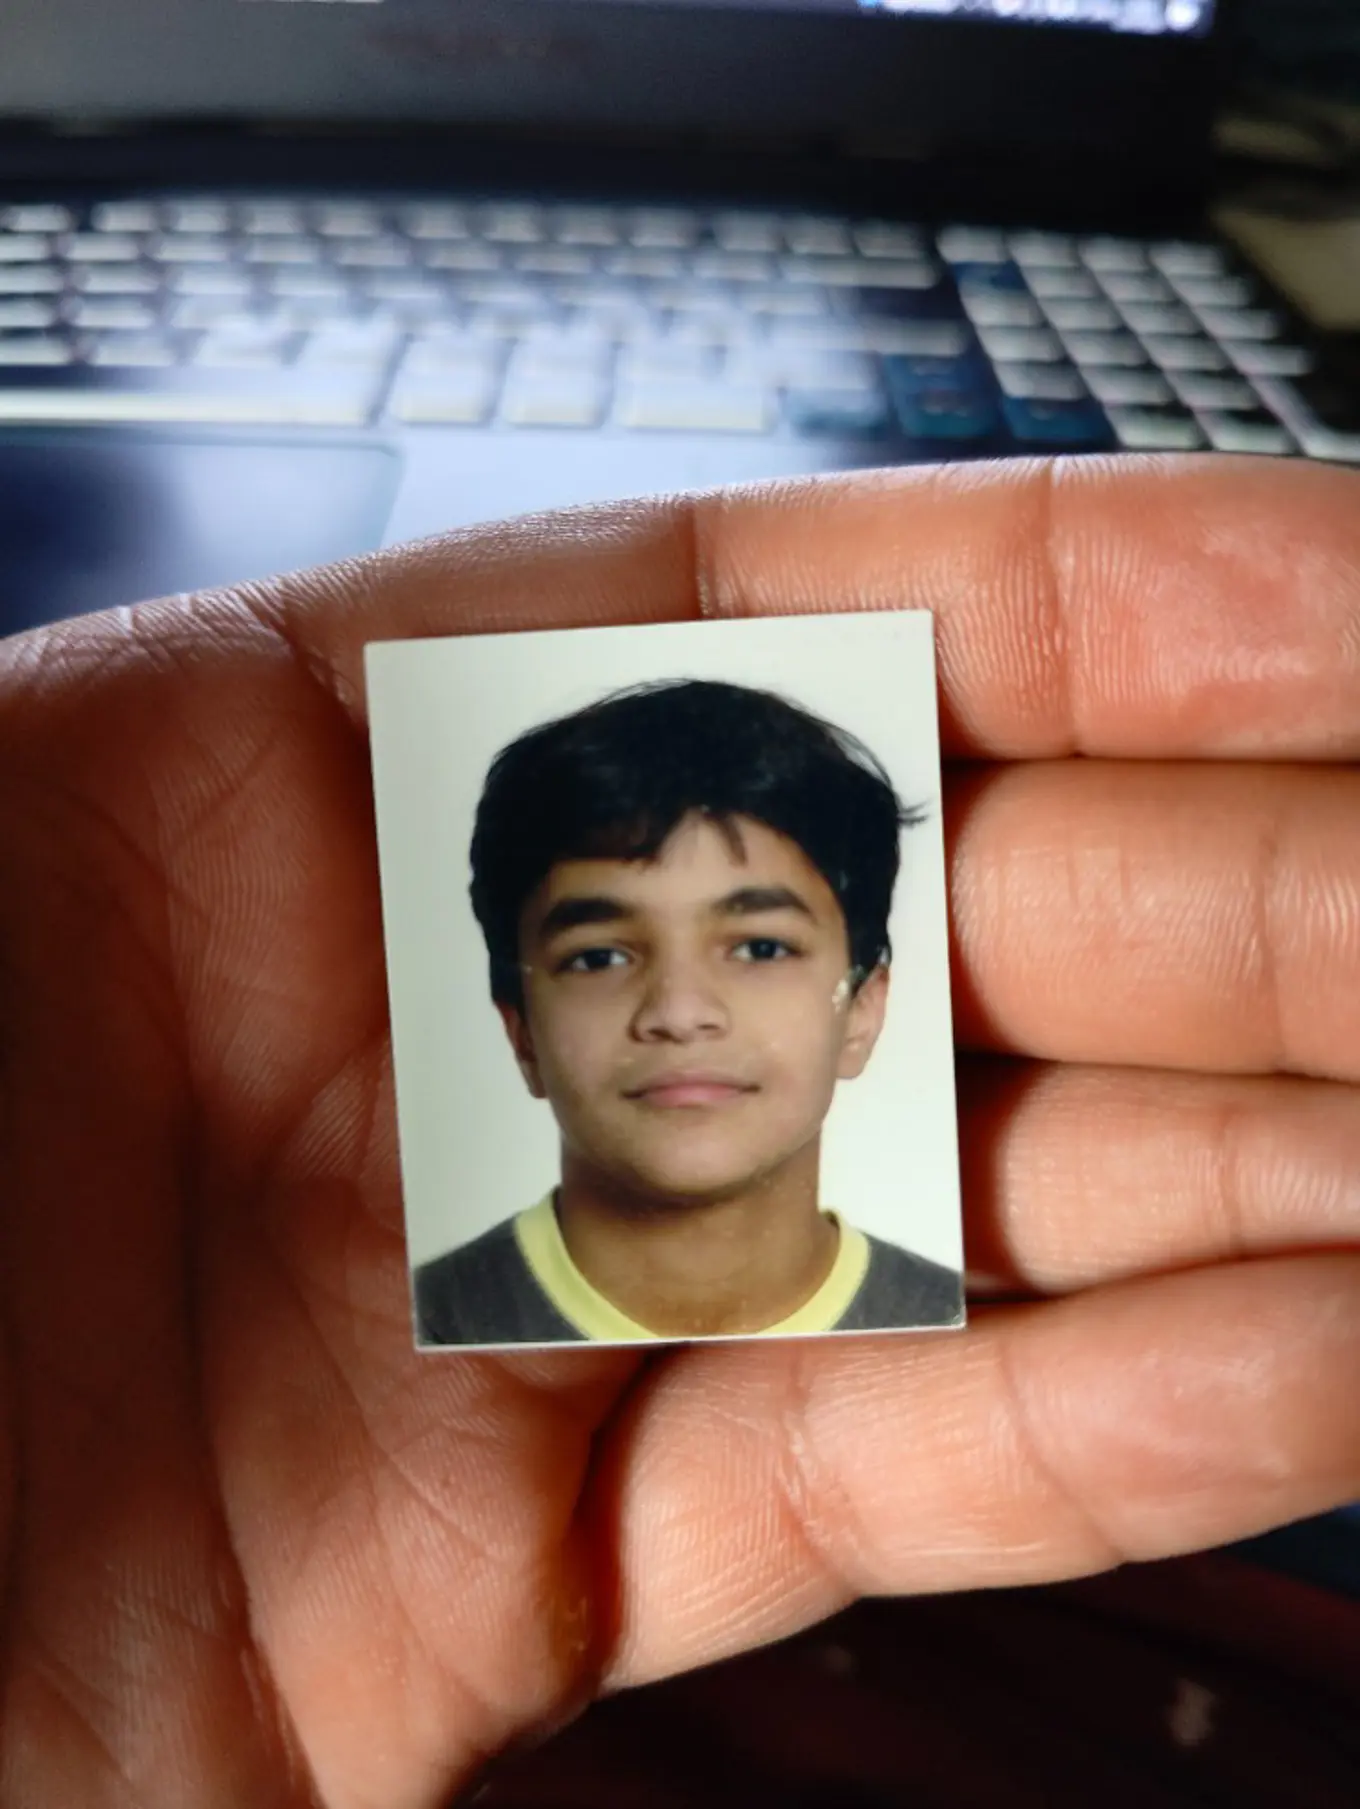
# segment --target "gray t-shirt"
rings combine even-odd
[[[521,1250],[511,1217],[468,1244],[419,1266],[414,1277],[418,1343],[437,1346],[585,1341],[585,1335],[564,1317],[537,1281]],[[870,1252],[868,1268],[851,1302],[832,1329],[836,1332],[955,1326],[964,1319],[960,1273],[866,1234]]]

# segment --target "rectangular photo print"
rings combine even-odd
[[[416,1343],[425,1350],[942,1330],[965,1323],[933,621],[925,612],[884,612],[412,640],[369,645],[366,663],[402,1178]]]

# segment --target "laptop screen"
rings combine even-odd
[[[1211,27],[1216,0],[855,0],[860,9],[901,15],[990,19],[1047,26],[1079,26],[1147,36],[1206,33]]]
[[[1156,191],[1183,198],[1194,190],[1207,127],[1215,0],[99,0],[0,0],[0,168],[88,169],[102,182],[130,163],[119,145],[184,143],[173,134],[235,133],[241,146],[220,167],[246,181],[252,141],[343,136],[360,162],[364,138],[468,135],[491,127],[503,140],[570,133],[596,142],[718,146],[720,154],[761,156],[772,181],[784,179],[769,151],[876,160],[886,171],[969,166],[999,184],[1024,189],[1040,156],[1063,188],[1124,186],[1142,211]],[[190,178],[184,155],[149,151],[141,165],[162,179]],[[48,144],[45,164],[28,162],[22,141],[36,131]],[[504,182],[511,176],[500,154],[477,172]],[[609,167],[610,182],[629,173],[621,155]]]

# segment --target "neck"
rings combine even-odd
[[[833,1266],[839,1247],[838,1227],[820,1211],[818,1200],[818,1151],[815,1144],[776,1175],[734,1195],[706,1201],[633,1193],[578,1164],[564,1151],[562,1183],[556,1195],[557,1216],[567,1250],[587,1281],[624,1313],[658,1335],[678,1338],[758,1332],[788,1316],[816,1293]]]

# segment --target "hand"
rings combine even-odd
[[[1356,477],[1294,465],[1193,461],[921,470],[528,520],[301,577],[82,620],[10,642],[0,677],[0,1799],[7,1805],[327,1805],[329,1809],[414,1809],[443,1801],[489,1755],[590,1699],[787,1633],[862,1593],[943,1590],[1060,1578],[1239,1537],[1360,1495],[1360,518]],[[900,605],[938,612],[969,1267],[1010,1305],[976,1305],[965,1335],[692,1348],[655,1359],[592,1349],[498,1358],[413,1354],[402,1238],[360,655],[374,637]]]

